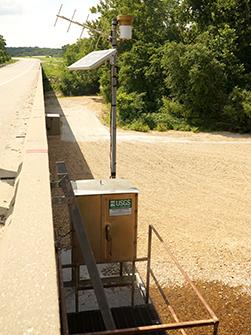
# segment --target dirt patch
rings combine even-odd
[[[247,335],[251,334],[251,324],[250,319],[251,303],[251,299],[250,295],[244,294],[241,287],[236,288],[232,288],[219,282],[205,282],[200,281],[195,282],[196,286],[208,301],[218,317],[220,321],[219,334],[222,335]],[[210,319],[210,317],[202,306],[189,285],[184,286],[164,287],[163,290],[164,294],[168,297],[168,301],[177,312],[180,321],[188,321],[195,320]],[[169,323],[174,321],[158,290],[154,286],[151,290],[151,296],[155,305],[157,308],[163,323]],[[212,328],[208,327],[208,331],[204,327],[200,334],[207,335],[212,334]],[[196,335],[200,333],[197,328],[192,330],[186,330],[188,335]],[[172,334],[181,334],[177,330],[176,332],[172,332]]]
[[[250,257],[251,213],[250,209],[251,197],[251,137],[226,133],[204,134],[177,133],[171,132],[157,134],[153,133],[144,135],[134,132],[120,131],[118,136],[117,157],[117,176],[128,179],[140,190],[139,205],[138,257],[146,256],[148,224],[153,224],[167,244],[175,254],[182,265],[202,290],[206,299],[213,307],[221,320],[221,335],[250,335],[250,320],[248,316],[251,312],[250,298],[251,292],[251,262]],[[71,98],[75,108],[72,114],[69,97],[65,106],[65,99],[59,101],[60,110],[63,116],[64,130],[71,131],[71,140],[49,139],[51,172],[53,173],[56,160],[65,160],[72,179],[101,178],[109,178],[109,136],[103,134],[104,126],[96,121],[93,129],[88,123],[72,121],[71,117],[81,114],[79,121],[83,119],[83,113],[89,113],[88,98]],[[189,299],[189,293],[180,275],[170,265],[164,250],[160,249],[159,243],[154,241],[152,267],[161,287],[172,294],[179,314],[195,319],[198,304],[191,302],[185,304],[185,299]],[[165,305],[156,300],[162,315],[165,317]],[[145,276],[145,266],[139,266],[141,274]],[[100,137],[94,127],[100,127]],[[73,142],[75,133],[79,143]],[[155,299],[154,289],[151,296]]]

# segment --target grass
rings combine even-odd
[[[16,59],[11,58],[13,59],[9,60],[6,64],[5,62],[6,66],[8,64],[12,64],[18,62],[18,60]]]
[[[44,90],[47,91],[53,90],[57,93],[60,93],[60,84],[62,76],[63,73],[66,67],[63,58],[57,57],[40,56],[40,57],[37,56],[33,58],[39,59],[41,60],[43,72],[44,82]]]
[[[0,67],[3,67],[10,64],[16,63],[18,60],[14,59],[10,59],[10,60],[4,63],[0,64]]]

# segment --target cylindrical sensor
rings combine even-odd
[[[127,15],[119,15],[117,18],[119,25],[120,35],[120,39],[128,40],[132,39],[132,30],[133,16]]]

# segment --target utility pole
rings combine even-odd
[[[118,82],[117,75],[117,68],[116,64],[117,56],[117,52],[112,56],[111,63],[111,104],[110,127],[110,160],[111,178],[116,178],[116,122],[117,102],[117,86]],[[113,19],[112,22],[111,40],[112,48],[116,49],[117,51],[117,27],[118,23],[117,19]]]

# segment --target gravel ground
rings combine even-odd
[[[250,206],[251,196],[250,182],[251,178],[251,137],[225,133],[197,134],[168,132],[164,133],[139,134],[135,132],[120,131],[118,141],[117,176],[128,179],[140,189],[139,208],[138,256],[146,256],[148,224],[153,224],[163,239],[196,284],[221,321],[220,335],[251,335],[250,315],[251,311],[251,261],[250,228],[251,216]],[[47,101],[47,111],[58,111],[62,114],[63,132],[61,137],[49,138],[51,171],[53,176],[55,160],[65,160],[73,179],[100,178],[109,178],[109,139],[106,128],[96,121],[92,123],[90,114],[101,113],[102,106],[98,98],[62,98],[58,101],[50,97]],[[160,285],[176,309],[180,320],[195,319],[205,316],[199,306],[198,301],[188,288],[168,257],[163,246],[154,238],[152,269]],[[57,222],[57,234],[64,235],[69,229],[62,205],[53,212]],[[156,286],[152,284],[152,298],[158,307],[163,321],[169,320],[167,309],[156,290]],[[67,245],[70,239],[64,239],[62,244]],[[73,133],[77,135],[78,145],[74,140]],[[140,272],[144,275],[145,270],[141,265]],[[206,334],[196,331],[188,334]],[[79,122],[74,121],[75,116]],[[73,134],[69,128],[70,123]]]

